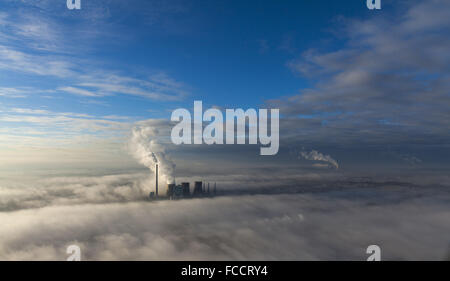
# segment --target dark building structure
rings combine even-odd
[[[202,183],[201,181],[196,181],[194,187],[193,196],[196,197],[201,196],[203,194]]]
[[[191,196],[190,191],[190,186],[189,182],[184,182],[182,183],[183,191],[183,196],[185,197],[189,197]]]
[[[166,193],[168,198],[172,198],[172,197],[174,193],[175,184],[173,183],[169,184],[167,186],[167,193]]]
[[[190,182],[183,182],[177,186],[175,183],[171,183],[167,184],[166,198],[170,200],[182,199],[195,197],[212,196],[209,182],[206,189],[206,184],[201,181],[196,181],[194,184],[194,189],[192,195],[190,189]],[[151,192],[149,195],[149,199],[152,200],[162,199],[163,198],[158,198],[157,189],[156,187],[156,192]],[[214,195],[216,191],[216,185],[214,185]]]

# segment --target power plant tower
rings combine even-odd
[[[169,183],[167,186],[167,196],[169,199],[173,199],[173,198],[175,187],[176,186],[175,183]]]
[[[194,187],[193,195],[194,197],[197,196],[201,196],[203,192],[202,183],[201,181],[196,181]]]
[[[158,197],[158,163],[156,163],[156,167],[155,171],[156,171],[155,183],[156,191],[155,189],[156,197],[157,199]]]
[[[195,181],[192,195],[190,189],[190,182],[183,182],[178,185],[174,182],[167,184],[167,190],[166,197],[171,200],[175,200],[184,198],[201,197],[206,196],[211,194],[211,187],[209,181],[207,186],[203,181]],[[149,195],[149,200],[159,200],[159,162],[155,154],[151,152],[150,156],[152,157],[155,164],[155,192],[151,191]],[[214,194],[216,194],[216,183],[214,183]]]
[[[183,195],[186,199],[187,198],[191,196],[190,191],[190,186],[189,182],[184,182],[182,183],[183,191]]]

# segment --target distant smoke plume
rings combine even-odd
[[[175,165],[172,160],[167,158],[165,146],[158,140],[159,130],[156,128],[149,126],[144,126],[142,127],[138,126],[133,129],[131,138],[129,142],[129,148],[131,153],[136,160],[143,165],[149,168],[154,174],[156,161],[159,163],[159,175],[162,182],[174,182],[174,174]]]
[[[320,161],[325,162],[337,169],[339,168],[338,162],[328,155],[325,155],[315,150],[312,150],[309,152],[304,151],[300,152],[301,157],[305,158],[307,160]]]

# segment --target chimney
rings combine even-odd
[[[156,190],[155,194],[157,199],[158,197],[158,163],[156,163],[156,168],[155,175],[156,173],[155,182],[156,189],[155,192]]]

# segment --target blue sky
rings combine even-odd
[[[399,163],[407,167],[431,163],[447,163],[449,136],[448,100],[449,78],[448,1],[432,0],[415,3],[408,1],[383,1],[382,10],[372,11],[367,9],[364,1],[121,1],[110,0],[82,1],[82,10],[68,10],[64,0],[5,0],[0,3],[0,151],[3,163],[39,163],[43,161],[84,162],[95,159],[110,163],[125,157],[127,139],[133,127],[144,124],[159,127],[160,137],[171,127],[165,123],[175,108],[192,108],[194,100],[203,100],[204,107],[239,108],[261,107],[279,108],[282,117],[280,157],[284,159],[294,151],[318,149],[328,155],[337,155],[338,162],[362,162],[376,154],[370,163]],[[237,152],[225,155],[240,155],[240,148],[216,148]],[[181,147],[182,153],[187,153],[193,148]]]
[[[270,1],[216,1],[212,2],[202,1],[185,2],[169,1],[132,1],[127,5],[119,5],[117,1],[84,1],[81,11],[68,11],[63,1],[41,1],[41,6],[28,1],[6,1],[1,4],[4,36],[10,35],[12,40],[3,39],[3,43],[10,49],[32,56],[28,64],[18,65],[17,69],[2,68],[0,82],[2,87],[15,88],[30,87],[35,91],[44,91],[21,99],[2,98],[5,107],[49,108],[53,111],[83,113],[99,116],[106,115],[124,115],[140,119],[150,117],[167,117],[174,106],[191,106],[193,99],[202,99],[206,104],[235,107],[252,107],[260,105],[267,99],[293,94],[308,84],[307,80],[293,72],[286,66],[287,62],[318,43],[325,48],[333,48],[338,43],[331,35],[333,25],[339,16],[371,16],[361,1],[289,1],[282,3]],[[72,79],[78,76],[104,72],[113,73],[121,77],[133,78],[145,81],[150,75],[163,76],[179,84],[183,95],[173,99],[156,99],[113,93],[92,93],[92,95],[107,95],[100,97],[91,97],[81,92],[76,94],[60,90],[67,87],[88,90],[99,90],[77,85],[83,83],[83,79]],[[33,64],[53,60],[65,64],[51,71],[38,70],[33,73]]]

